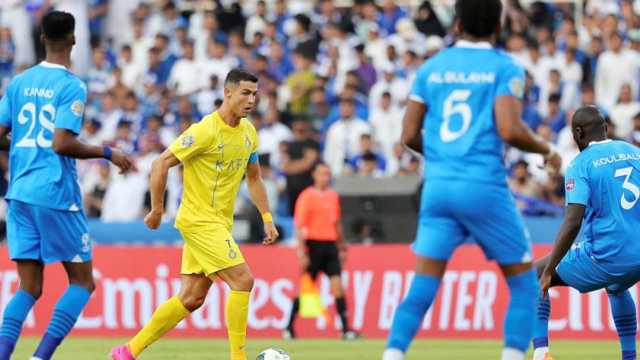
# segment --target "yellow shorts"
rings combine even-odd
[[[184,241],[181,268],[181,274],[204,274],[208,277],[221,270],[241,264],[245,262],[244,258],[231,234],[225,229],[204,229],[195,231],[180,231]]]

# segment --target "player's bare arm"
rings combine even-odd
[[[522,101],[513,96],[501,96],[496,99],[494,111],[495,115],[497,131],[502,139],[509,144],[519,149],[529,152],[538,153],[544,155],[546,162],[556,170],[560,168],[561,164],[561,160],[560,156],[553,147],[538,135],[531,131],[527,125],[521,120],[522,110]]]
[[[59,155],[71,157],[78,159],[106,158],[119,168],[121,173],[134,169],[134,164],[130,157],[120,150],[97,146],[89,145],[79,141],[74,133],[68,130],[61,128],[56,128],[54,134],[52,149]]]
[[[11,142],[8,128],[4,126],[0,126],[0,150],[7,151],[9,150]]]
[[[246,178],[247,184],[252,201],[263,216],[265,238],[263,244],[267,245],[275,242],[279,235],[271,217],[269,204],[264,183],[261,176],[259,164],[257,161],[251,164],[248,164],[246,172]]]
[[[170,168],[180,164],[180,162],[168,148],[157,158],[153,161],[150,175],[149,186],[151,201],[151,211],[145,216],[144,223],[151,229],[156,229],[159,227],[164,211],[164,194],[166,187],[168,172]]]
[[[554,244],[554,247],[550,255],[545,269],[540,278],[540,284],[544,297],[551,286],[551,281],[557,266],[571,247],[580,230],[586,206],[579,204],[569,204],[566,209],[565,216]]]
[[[424,104],[414,100],[408,100],[407,107],[403,121],[403,126],[401,138],[403,144],[409,148],[419,153],[422,153],[422,133],[423,119],[427,109]]]

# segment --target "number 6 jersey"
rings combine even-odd
[[[0,103],[0,125],[10,128],[12,141],[9,156],[10,179],[8,192],[6,198],[58,210],[80,211],[82,207],[81,194],[77,179],[75,159],[56,154],[52,149],[53,135],[56,128],[66,129],[78,135],[81,129],[86,98],[86,86],[81,80],[61,65],[43,62],[18,75],[11,81]]]
[[[409,99],[425,104],[427,109],[423,122],[423,150],[427,163],[425,167],[425,179],[456,179],[478,183],[500,184],[506,186],[506,172],[503,160],[503,143],[497,132],[494,114],[495,99],[500,96],[514,96],[521,99],[524,91],[524,69],[509,55],[499,50],[493,49],[489,43],[473,43],[466,41],[458,41],[455,46],[442,51],[422,65],[418,70]]]
[[[608,268],[619,265],[621,272],[633,265],[640,265],[640,242],[638,238],[638,229],[640,229],[640,208],[637,204],[640,196],[640,149],[628,143],[621,141],[604,140],[599,142],[593,142],[574,159],[569,166],[565,178],[566,204],[580,204],[586,207],[583,224],[584,247],[594,261],[607,264]]]

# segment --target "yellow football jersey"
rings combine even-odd
[[[218,113],[215,112],[206,116],[199,122],[192,125],[176,139],[169,149],[182,163],[184,168],[182,201],[176,217],[176,227],[183,231],[191,231],[206,227],[213,228],[221,226],[232,231],[234,203],[239,186],[245,173],[250,156],[257,151],[257,132],[253,125],[244,117],[235,128],[226,124]]]

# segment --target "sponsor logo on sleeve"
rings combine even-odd
[[[571,178],[567,180],[566,185],[565,187],[567,192],[573,191],[575,187],[575,180],[572,178]]]
[[[83,115],[84,109],[84,103],[82,102],[83,101],[77,100],[73,102],[71,106],[71,110],[73,114],[79,117]]]
[[[181,143],[181,144],[184,148],[188,148],[192,146],[195,142],[193,135],[186,135],[182,138]]]
[[[508,85],[510,90],[514,96],[522,98],[524,94],[524,89],[525,87],[524,82],[521,78],[517,77],[515,77],[510,80]]]

